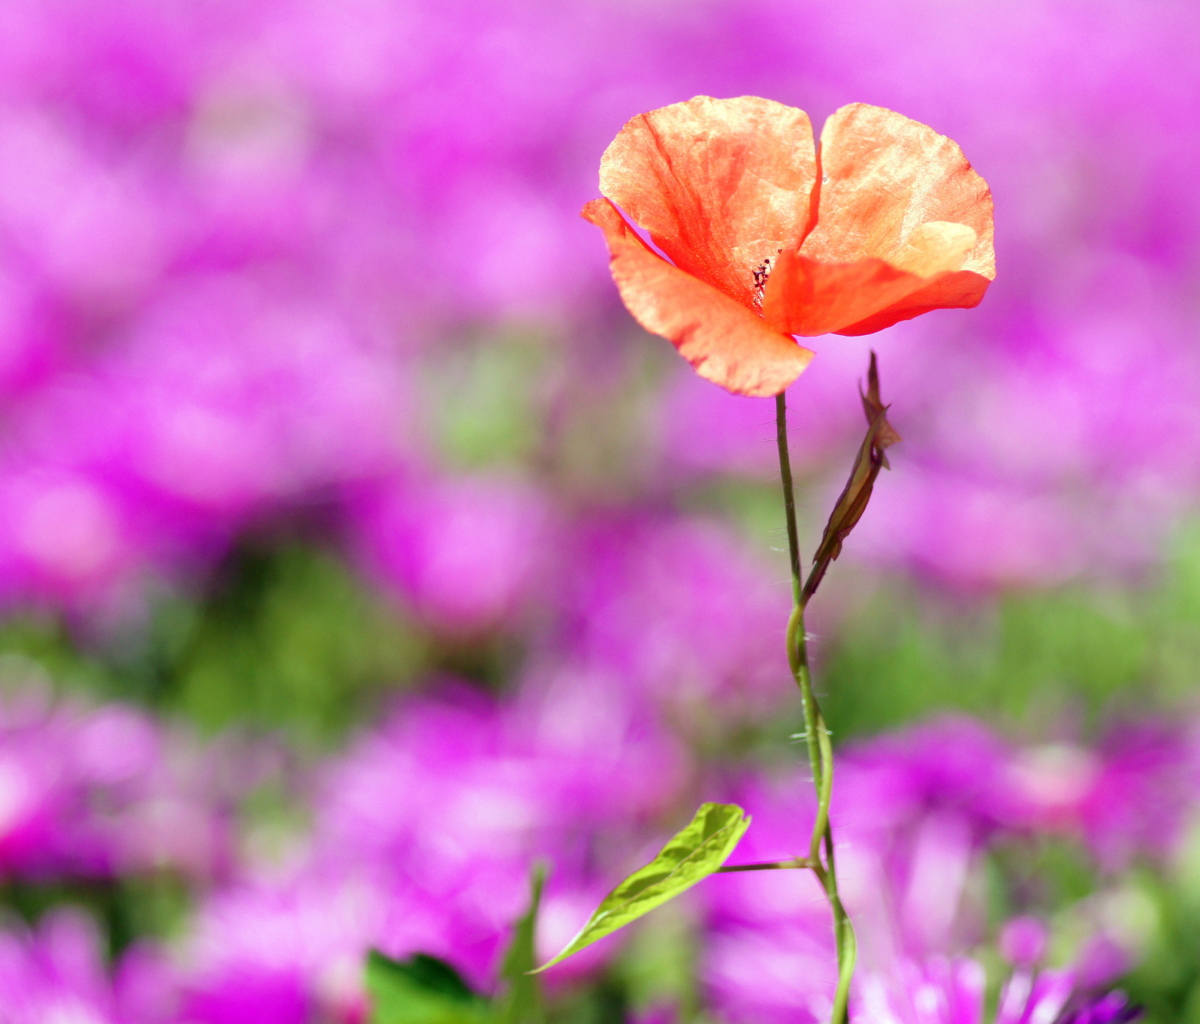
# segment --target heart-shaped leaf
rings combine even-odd
[[[741,808],[735,805],[704,803],[687,826],[671,839],[653,861],[624,880],[606,897],[582,929],[563,951],[537,971],[543,971],[620,928],[681,893],[721,867],[748,828],[750,821]]]

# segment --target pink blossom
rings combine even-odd
[[[148,947],[134,947],[121,958],[111,979],[105,966],[100,937],[90,917],[71,909],[58,909],[46,915],[32,933],[8,928],[0,932],[0,989],[5,993],[0,1013],[2,1024],[41,1024],[52,1019],[104,1024],[164,1024],[175,1020],[178,1006],[172,973],[160,954]]]
[[[7,876],[46,881],[54,878],[97,877],[170,869],[196,881],[209,881],[225,873],[232,855],[231,814],[233,798],[213,786],[214,761],[185,737],[167,732],[143,711],[115,704],[92,709],[67,701],[54,702],[40,690],[25,688],[8,697],[0,709],[0,867]]]
[[[549,497],[534,486],[511,478],[466,476],[429,479],[418,475],[411,479],[398,479],[375,489],[356,504],[349,527],[355,536],[367,571],[399,594],[415,613],[436,628],[461,633],[514,625],[525,603],[544,581],[555,531]]]
[[[636,700],[648,695],[694,719],[706,718],[710,708],[716,704],[733,714],[761,713],[793,696],[780,632],[787,619],[790,596],[785,578],[773,578],[766,566],[747,554],[727,531],[700,519],[646,518],[604,522],[583,533],[579,569],[569,577],[564,633],[573,657],[622,681]]]
[[[448,959],[480,990],[494,989],[498,960],[514,923],[528,903],[530,873],[535,860],[544,859],[551,871],[539,923],[539,955],[547,958],[568,942],[605,892],[614,874],[629,868],[647,841],[646,824],[671,805],[682,781],[679,750],[643,717],[622,706],[568,707],[575,691],[550,689],[539,698],[506,707],[454,687],[440,699],[410,700],[326,770],[312,836],[282,867],[261,866],[205,903],[188,946],[189,985],[200,1020],[223,1022],[225,1013],[249,1013],[262,1003],[291,1007],[279,1020],[300,1019],[315,1008],[346,1022],[362,1011],[362,959],[372,946],[399,958],[421,951]],[[595,969],[612,951],[609,943],[599,944],[549,981],[552,985]],[[579,713],[586,713],[595,744],[578,741]]]

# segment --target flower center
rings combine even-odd
[[[767,257],[753,271],[754,304],[761,310],[764,291],[773,268],[774,257]],[[777,250],[777,254],[782,252],[781,248]]]

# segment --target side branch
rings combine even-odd
[[[718,869],[716,873],[729,873],[766,870],[791,869],[811,869],[819,865],[819,861],[815,863],[809,858],[798,857],[787,860],[736,865],[726,865]]]

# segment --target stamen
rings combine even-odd
[[[753,272],[754,303],[761,310],[764,291],[772,271],[775,257],[766,257]],[[777,250],[777,254],[782,252],[781,248]]]

